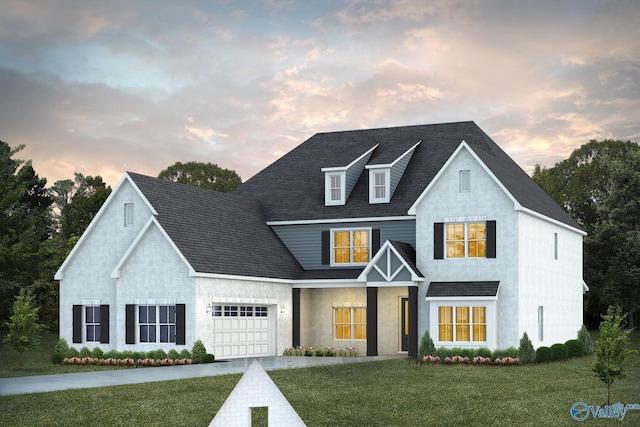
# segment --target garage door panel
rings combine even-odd
[[[271,354],[271,337],[269,311],[266,306],[249,306],[236,304],[220,305],[220,309],[215,312],[213,325],[214,331],[213,336],[215,341],[213,346],[215,358],[263,356]]]

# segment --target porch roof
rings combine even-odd
[[[444,297],[497,297],[500,281],[469,281],[467,282],[431,282],[427,291],[426,298]]]

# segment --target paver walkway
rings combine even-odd
[[[273,370],[363,362],[401,358],[406,358],[406,356],[373,356],[344,358],[336,357],[292,357],[276,356],[228,360],[210,364],[202,364],[145,368],[139,368],[117,369],[104,371],[7,378],[0,379],[0,396],[9,395],[48,392],[72,389],[78,389],[174,380],[232,374],[244,373],[248,368],[253,360],[258,360],[265,371]]]

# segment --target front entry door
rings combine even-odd
[[[401,351],[408,351],[409,339],[409,298],[401,298],[401,320],[400,325],[401,347]]]

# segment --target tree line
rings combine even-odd
[[[609,305],[621,306],[628,314],[628,326],[632,328],[640,307],[640,150],[638,143],[613,140],[597,141],[593,140],[574,151],[569,158],[550,168],[536,167],[532,178],[588,232],[584,242],[584,278],[590,290],[585,295],[584,320],[589,329],[596,329]],[[76,172],[73,179],[58,180],[48,189],[46,178],[39,177],[30,162],[14,158],[25,146],[12,147],[0,140],[0,325],[4,326],[16,296],[24,289],[30,293],[39,309],[41,322],[57,330],[58,318],[58,283],[53,276],[111,192],[111,188],[98,176],[87,176]],[[235,171],[221,168],[215,164],[194,162],[182,163],[178,162],[161,172],[157,177],[214,190],[229,192],[241,184],[241,179]]]
[[[39,310],[40,321],[53,330],[58,330],[59,284],[54,279],[55,273],[112,191],[101,176],[87,176],[76,172],[73,179],[58,180],[47,188],[47,180],[36,173],[31,162],[18,159],[16,155],[25,148],[23,144],[12,149],[8,143],[0,141],[0,329],[3,329],[10,316],[14,302],[21,291],[30,294]],[[177,162],[160,173],[159,178],[226,192],[232,190],[241,184],[241,179],[235,171],[221,168],[215,164],[194,162],[183,163]]]

